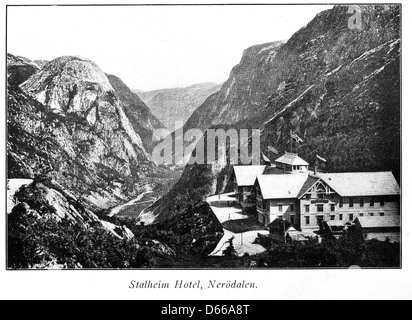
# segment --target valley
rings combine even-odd
[[[363,27],[360,31],[348,28],[348,6],[340,6],[321,12],[307,25],[296,31],[290,39],[255,45],[245,49],[238,65],[234,66],[227,81],[222,84],[202,83],[185,88],[164,89],[147,92],[133,89],[118,76],[107,73],[91,60],[76,56],[64,56],[48,61],[7,54],[7,213],[9,240],[8,269],[97,269],[102,268],[141,269],[302,268],[325,267],[344,268],[356,264],[366,267],[399,267],[400,252],[396,243],[362,242],[357,235],[349,234],[347,238],[321,243],[312,240],[307,245],[286,243],[255,219],[256,214],[244,211],[235,202],[234,166],[227,161],[206,161],[183,166],[157,165],[152,152],[162,141],[156,133],[160,130],[174,131],[176,122],[182,123],[184,132],[195,129],[205,133],[198,143],[200,151],[208,148],[207,129],[261,130],[259,149],[263,152],[262,163],[274,162],[275,154],[265,152],[275,147],[281,155],[290,150],[291,132],[295,133],[303,141],[292,145],[295,153],[313,164],[319,154],[329,160],[319,166],[323,172],[393,172],[397,182],[401,184],[401,39],[399,6],[362,6]],[[176,153],[176,136],[172,134],[171,152]]]

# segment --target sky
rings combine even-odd
[[[185,6],[71,7],[8,7],[7,31],[7,52],[34,60],[51,60],[61,56],[70,55],[82,56],[96,62],[103,71],[120,77],[131,88],[146,91],[165,88],[183,87],[198,83],[207,82],[223,83],[228,79],[231,69],[240,62],[244,50],[254,45],[281,40],[287,40],[297,31],[308,24],[318,13],[332,7],[323,5],[297,6]]]

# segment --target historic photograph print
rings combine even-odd
[[[67,269],[286,269],[348,268],[401,269],[402,212],[401,201],[401,5],[308,5],[237,5],[7,6],[7,106],[7,190],[6,261],[8,270]]]

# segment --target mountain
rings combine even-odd
[[[216,92],[220,89],[220,85],[213,83],[202,83],[183,88],[178,88],[158,90],[147,92],[142,92],[136,89],[135,93],[138,94],[149,107],[155,116],[171,131],[175,131],[175,122],[179,121],[185,123],[190,116],[208,97]]]
[[[130,268],[151,267],[153,256],[168,260],[175,252],[158,240],[136,238],[135,234],[118,219],[107,216],[108,209],[126,202],[153,187],[157,187],[167,172],[155,166],[149,154],[154,130],[163,126],[137,96],[117,77],[106,74],[92,61],[78,57],[62,57],[49,62],[41,67],[29,59],[8,54],[7,121],[8,190],[7,194],[8,234],[8,268]],[[160,177],[155,182],[151,175]]]
[[[240,64],[233,69],[230,79],[223,85],[221,90],[206,101],[188,120],[186,128],[206,128],[223,125],[262,129],[264,133],[262,140],[273,145],[283,151],[289,148],[289,133],[291,129],[302,137],[306,142],[296,147],[296,151],[309,160],[313,160],[316,153],[322,154],[329,159],[328,171],[393,170],[399,178],[400,163],[400,6],[361,6],[363,23],[362,30],[348,28],[349,17],[347,6],[337,6],[316,16],[307,26],[296,33],[284,44],[278,42],[254,47],[246,50]]]
[[[9,54],[7,54],[7,74],[8,84],[12,86],[17,86],[26,81],[29,77],[41,69],[37,64],[26,58]]]
[[[145,150],[151,153],[156,143],[153,139],[154,130],[166,128],[152,113],[148,106],[134,93],[128,88],[121,79],[113,75],[106,74],[106,76],[113,87],[117,95],[122,103],[123,109],[135,132],[138,132],[141,138],[145,148]]]
[[[8,170],[9,178],[34,178],[40,175],[47,175],[71,193],[89,209],[93,211],[107,209],[127,200],[141,192],[147,182],[145,172],[153,172],[157,170],[151,160],[142,137],[133,127],[144,127],[144,121],[150,119],[142,132],[145,139],[152,127],[152,119],[143,105],[133,104],[132,98],[127,97],[127,90],[110,76],[117,89],[123,89],[116,92],[109,80],[100,68],[90,60],[77,57],[61,57],[48,63],[41,69],[31,68],[32,63],[28,61],[23,70],[31,70],[33,74],[23,83],[18,84],[29,75],[25,73],[20,81],[9,82],[8,91]],[[13,72],[22,68],[16,69],[15,64],[8,67],[9,79],[17,79],[23,76],[15,76]],[[137,119],[132,117],[135,113],[148,116]],[[127,113],[134,120],[135,124],[130,123]],[[141,113],[135,111],[142,107]]]
[[[45,60],[34,60],[34,62],[40,69],[44,67],[49,61]]]
[[[276,42],[255,46],[246,50],[239,65],[233,68],[229,80],[223,84],[221,90],[211,96],[194,112],[185,125],[185,129],[198,128],[204,130],[215,127],[225,128],[262,129],[261,149],[265,151],[270,144],[281,152],[290,150],[290,130],[296,132],[305,142],[294,146],[294,151],[312,164],[317,153],[328,160],[324,169],[331,172],[354,171],[375,171],[392,170],[399,180],[400,178],[400,6],[396,5],[361,5],[362,29],[349,29],[350,14],[347,6],[336,6],[332,9],[319,13],[308,25],[297,32],[286,42]],[[182,208],[194,198],[203,198],[212,193],[225,190],[231,169],[227,167],[220,171],[213,165],[192,165],[187,167],[180,182],[151,209],[158,214],[159,222],[180,213],[176,208]],[[200,186],[195,184],[199,179],[204,183]]]

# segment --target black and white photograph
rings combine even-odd
[[[134,271],[126,285],[128,290],[169,288],[170,283],[145,279],[143,271],[239,271],[252,278],[254,270],[272,273],[352,270],[389,271],[401,270],[405,264],[403,239],[409,235],[403,222],[404,182],[402,154],[402,126],[408,126],[402,119],[402,35],[403,3],[303,3],[89,4],[6,4],[5,45],[4,194],[5,271],[10,275],[29,272],[33,278],[43,269],[52,272],[113,272]],[[180,283],[181,287],[204,290],[219,288],[258,289],[254,281],[227,280],[220,283],[216,281]],[[178,281],[171,281],[170,287],[178,288]]]

